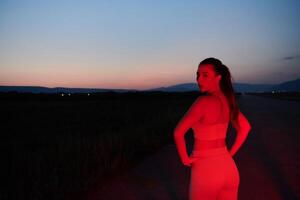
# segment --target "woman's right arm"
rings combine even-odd
[[[187,152],[186,147],[185,139],[184,137],[188,130],[200,119],[204,116],[205,111],[205,107],[207,107],[207,102],[208,97],[198,97],[196,100],[182,118],[178,123],[174,130],[173,137],[174,135],[175,144],[180,158],[182,163],[187,166],[190,166],[191,161]]]
[[[238,117],[238,119],[237,123],[233,122],[232,123],[232,124],[235,129],[237,133],[236,136],[235,141],[234,143],[229,151],[229,152],[231,156],[234,156],[246,139],[250,130],[251,130],[251,126],[249,122],[240,110]]]

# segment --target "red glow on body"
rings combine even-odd
[[[174,138],[180,159],[183,165],[191,167],[191,175],[189,191],[189,195],[190,199],[233,199],[231,200],[237,199],[239,182],[240,181],[239,172],[232,157],[242,145],[245,140],[250,129],[249,123],[243,114],[240,112],[238,116],[238,124],[232,123],[237,132],[237,136],[235,142],[228,152],[225,141],[228,125],[230,121],[229,116],[229,109],[226,102],[227,102],[225,97],[210,95],[205,96],[199,96],[177,125],[174,131]],[[186,145],[184,138],[184,136],[191,127],[193,129],[195,139],[193,153],[190,155],[187,154]]]

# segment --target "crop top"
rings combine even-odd
[[[222,123],[207,124],[199,123],[193,128],[194,134],[194,138],[198,140],[206,140],[225,139],[226,137],[226,135],[228,127],[229,122],[224,122]],[[223,109],[223,106],[221,100],[221,111],[220,113],[222,113]],[[220,114],[219,115],[219,119],[221,122],[221,114]]]
[[[210,125],[208,124],[198,124],[197,127],[197,132],[194,128],[194,135],[195,139],[202,140],[210,140],[221,139],[225,139],[228,127],[228,122],[224,123],[218,123]],[[221,130],[223,131],[220,131]]]

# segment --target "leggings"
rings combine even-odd
[[[189,200],[237,200],[238,196],[238,190],[240,178],[238,170],[234,161],[228,151],[226,146],[225,147],[217,148],[205,150],[193,151],[191,157],[198,158],[191,164],[191,175],[189,187]]]

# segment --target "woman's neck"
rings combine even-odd
[[[211,93],[209,94],[220,97],[224,96],[221,90],[215,90],[208,93]]]

